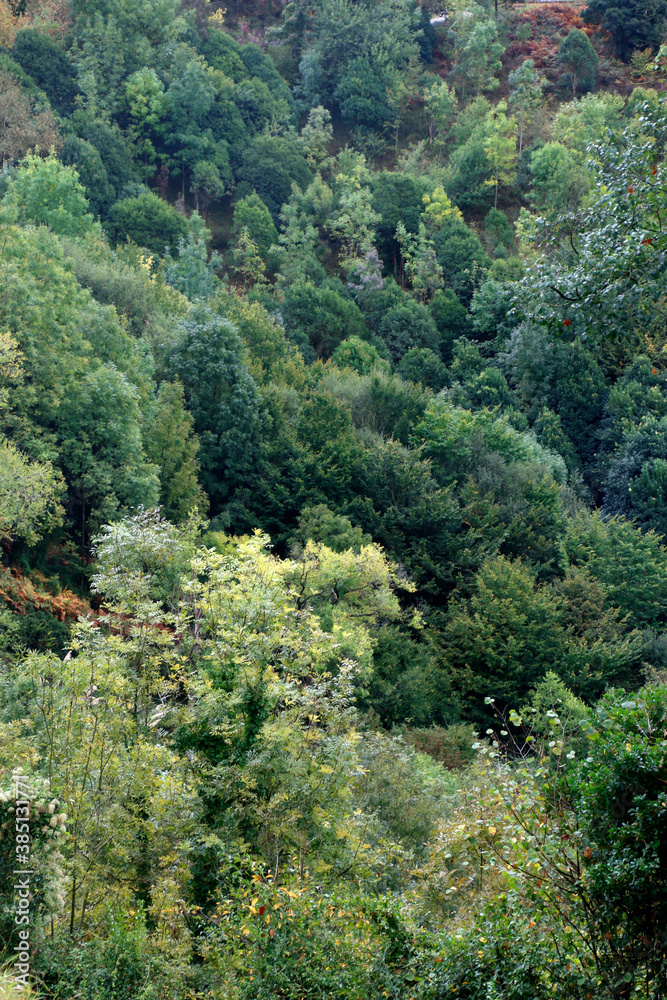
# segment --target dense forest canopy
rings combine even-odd
[[[181,0],[0,0],[0,959],[0,996],[93,1000],[605,1000],[667,996],[667,178],[667,0],[516,3],[500,0]],[[28,895],[13,881],[30,857]]]

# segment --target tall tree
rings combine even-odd
[[[518,124],[519,132],[519,156],[523,148],[524,129],[534,116],[542,101],[542,94],[545,82],[535,68],[534,60],[528,59],[509,74],[508,81],[510,88],[508,103]]]

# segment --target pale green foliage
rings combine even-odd
[[[619,128],[624,107],[624,98],[619,94],[609,93],[588,94],[577,100],[561,105],[553,123],[552,131],[553,139],[570,149],[584,154],[589,143],[604,141],[608,130]]]
[[[501,69],[500,56],[503,50],[502,44],[498,41],[496,24],[488,18],[488,13],[480,4],[457,0],[450,7],[450,35],[454,43],[454,63],[453,74],[457,80],[462,99],[471,93],[478,95],[484,90],[496,89],[500,83],[494,74]]]
[[[315,254],[315,246],[317,238],[317,231],[308,217],[300,210],[298,193],[294,192],[289,202],[284,205],[281,215],[283,230],[279,237],[279,245],[276,254],[280,262],[278,281],[281,286],[287,286],[321,276],[324,272]]]
[[[489,133],[484,148],[493,176],[486,182],[495,188],[495,208],[497,206],[499,184],[508,184],[514,179],[517,154],[517,127],[516,120],[512,117],[507,117],[507,105],[506,101],[501,101],[490,115],[489,126]]]
[[[438,261],[435,249],[424,224],[420,223],[418,235],[408,233],[401,221],[396,229],[396,238],[401,250],[405,272],[417,299],[421,302],[428,301],[435,293],[439,289],[443,288],[443,270]]]
[[[248,228],[244,226],[241,230],[236,240],[231,253],[233,268],[241,278],[243,283],[247,286],[264,283],[266,279],[265,275],[266,265],[260,254],[258,246],[252,238]]]
[[[431,145],[436,139],[439,143],[443,143],[447,137],[449,129],[457,111],[457,104],[455,94],[445,81],[438,76],[428,82],[424,97],[429,127],[429,141]]]
[[[375,228],[382,216],[372,208],[372,196],[369,184],[371,175],[364,155],[344,151],[345,155],[339,156],[338,163],[339,171],[335,176],[335,185],[336,204],[328,227],[334,236],[342,242],[341,264],[349,273],[363,262],[373,247],[375,236]]]
[[[51,463],[29,461],[12,443],[0,438],[0,539],[8,541],[14,538],[22,538],[29,544],[34,544],[47,532],[62,523],[63,509],[60,503],[65,485],[61,475],[52,467]]]
[[[302,129],[299,138],[301,147],[308,163],[312,167],[318,166],[328,157],[328,147],[333,138],[333,129],[331,123],[331,114],[327,109],[320,105],[310,110],[307,120]]]
[[[437,232],[449,219],[463,221],[461,210],[451,202],[443,187],[437,185],[433,192],[422,197],[425,207],[421,217],[431,233]]]
[[[534,462],[544,466],[557,480],[564,482],[567,474],[562,457],[549,452],[541,446],[530,432],[516,430],[506,415],[487,409],[481,409],[474,412],[454,406],[446,400],[435,399],[428,406],[423,423],[415,431],[424,442],[426,451],[442,469],[442,474],[447,482],[459,479],[465,472],[474,455],[478,454],[481,442],[491,451],[511,462],[530,463]]]
[[[59,235],[70,236],[82,236],[91,231],[99,231],[99,224],[95,223],[92,215],[88,210],[88,203],[74,167],[63,166],[53,153],[46,159],[30,153],[23,160],[20,168],[14,176],[2,202],[3,207],[9,212],[11,218],[21,224],[30,223],[47,226]]]
[[[148,459],[158,467],[160,480],[160,500],[165,516],[177,523],[183,522],[194,512],[204,512],[207,507],[207,500],[198,482],[199,461],[198,463],[199,441],[193,430],[193,417],[185,408],[184,391],[179,381],[162,383],[158,393],[153,419],[146,435],[146,451]]]
[[[528,59],[509,74],[508,81],[510,88],[508,103],[518,124],[519,132],[519,154],[522,150],[524,133],[526,127],[542,103],[545,82],[535,67],[534,60]]]

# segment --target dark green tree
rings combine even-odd
[[[61,114],[71,114],[78,91],[75,69],[60,46],[47,35],[32,28],[27,28],[18,32],[14,41],[12,57],[46,94],[53,108]]]
[[[667,2],[663,0],[591,0],[582,13],[582,18],[586,23],[600,26],[612,35],[618,55],[627,63],[630,59],[633,51],[658,46],[664,38],[667,15]]]
[[[168,203],[154,193],[150,192],[117,201],[110,212],[107,227],[111,237],[115,242],[120,243],[128,239],[160,256],[164,255],[165,247],[175,251],[180,239],[186,239],[188,235],[188,227],[186,219]]]
[[[573,93],[592,89],[595,82],[595,77],[598,61],[598,57],[586,34],[582,30],[573,28],[560,45],[558,56],[558,61],[565,71],[565,83],[571,87]]]
[[[60,159],[64,164],[75,167],[88,199],[91,211],[98,217],[106,218],[115,200],[115,192],[109,180],[106,169],[98,151],[92,144],[75,136],[67,136],[60,154]]]
[[[201,304],[193,307],[181,326],[181,339],[171,357],[170,366],[174,376],[182,382],[188,407],[194,419],[194,429],[200,440],[201,483],[211,499],[212,514],[219,514],[240,476],[251,467],[257,440],[259,409],[256,386],[245,365],[243,347],[236,328],[231,322]]]

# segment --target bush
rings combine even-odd
[[[175,252],[179,240],[187,238],[189,230],[186,219],[171,206],[153,193],[145,193],[137,196],[123,199],[115,204],[110,212],[107,226],[111,239],[117,243],[130,239],[139,246],[144,247],[153,253],[162,256],[167,248]]]
[[[411,348],[401,359],[397,369],[402,378],[415,383],[419,383],[438,392],[450,382],[447,370],[439,356],[428,348]]]
[[[437,329],[427,307],[411,299],[406,299],[404,303],[392,307],[387,312],[379,325],[378,334],[387,346],[393,361],[399,361],[407,351],[414,347],[427,348],[434,352],[439,351],[439,338]]]
[[[361,312],[356,304],[326,286],[316,287],[309,283],[298,283],[291,286],[285,293],[285,300],[282,312],[288,334],[296,343],[307,342],[319,357],[328,358],[346,336],[363,337],[367,330]]]

